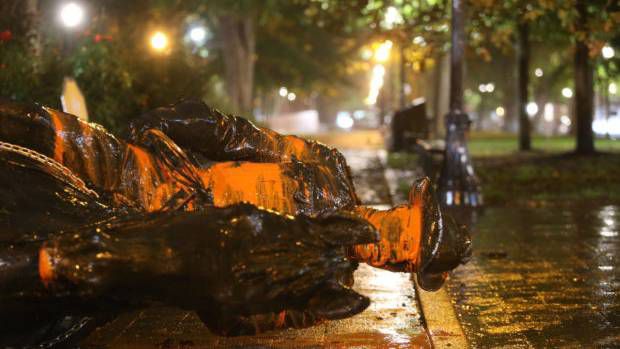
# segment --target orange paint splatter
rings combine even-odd
[[[54,274],[53,269],[51,257],[44,247],[39,250],[39,275],[41,280],[45,287],[49,287],[54,278]]]
[[[278,328],[283,328],[285,324],[286,314],[286,310],[282,310],[278,315],[278,317],[275,323],[275,327]]]

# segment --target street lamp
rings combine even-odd
[[[601,52],[604,59],[610,59],[614,57],[615,55],[615,49],[608,45],[606,45],[602,48]]]
[[[164,32],[160,31],[157,31],[152,34],[150,38],[150,42],[151,48],[155,51],[159,53],[163,52],[167,49],[169,45],[169,41],[168,37]]]
[[[68,28],[74,28],[78,26],[83,22],[84,16],[84,11],[83,6],[75,2],[69,2],[71,3],[66,3],[61,6],[60,11],[60,19],[63,25]]]
[[[564,97],[567,98],[572,98],[573,94],[573,90],[568,87],[564,87],[561,92]]]

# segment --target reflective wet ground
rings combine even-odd
[[[372,298],[372,303],[369,308],[359,315],[348,319],[328,322],[308,329],[271,332],[256,336],[248,336],[228,338],[215,336],[208,331],[193,312],[182,311],[174,308],[156,307],[129,313],[119,317],[111,323],[95,331],[83,344],[82,348],[188,348],[192,347],[207,348],[239,348],[243,347],[260,348],[430,348],[430,342],[420,323],[420,315],[417,310],[414,292],[407,274],[393,273],[363,266],[356,271],[355,277],[356,283],[355,289]]]
[[[488,208],[479,216],[473,239],[474,255],[469,264],[456,270],[447,285],[471,346],[477,348],[505,347],[514,348],[549,348],[553,347],[596,348],[620,347],[620,210],[620,206],[582,203],[570,207],[518,208]]]

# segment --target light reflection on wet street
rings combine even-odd
[[[473,236],[474,255],[470,263],[454,272],[448,286],[464,329],[473,347],[612,347],[620,345],[620,274],[618,263],[620,252],[620,239],[618,235],[620,224],[620,207],[611,205],[592,205],[583,203],[572,207],[518,208],[487,208],[479,218]]]
[[[420,322],[420,315],[415,304],[414,290],[407,274],[389,272],[362,265],[355,273],[356,284],[354,289],[372,298],[371,306],[360,314],[351,318],[337,321],[331,321],[308,329],[271,332],[256,336],[247,336],[227,338],[212,335],[194,313],[171,308],[157,307],[125,314],[106,326],[95,331],[83,344],[83,348],[174,348],[197,347],[210,348],[214,347],[231,348],[243,347],[262,348],[392,348],[430,348],[430,342]]]

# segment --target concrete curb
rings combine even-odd
[[[435,292],[430,292],[422,290],[416,282],[415,286],[416,290],[416,294],[425,320],[426,326],[433,348],[438,349],[451,348],[449,349],[460,348],[469,348],[467,340],[452,304],[450,296],[444,287]]]

